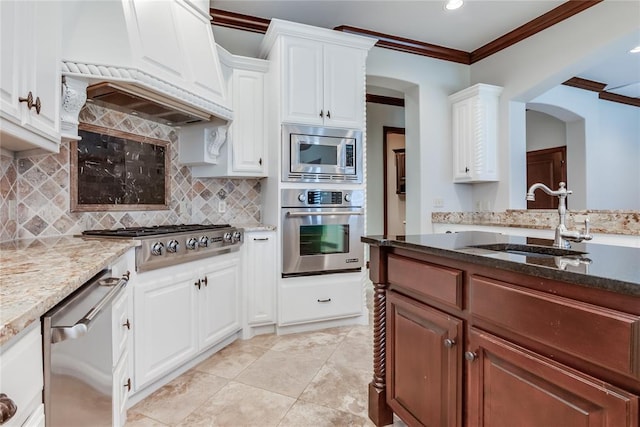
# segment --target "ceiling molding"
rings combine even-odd
[[[404,107],[405,106],[405,102],[403,98],[398,98],[386,96],[372,94],[366,93],[366,102],[376,103],[381,104]]]
[[[611,92],[603,91],[598,94],[599,99],[615,102],[637,107],[640,107],[640,98],[635,98],[617,94]]]
[[[449,48],[432,44],[390,35],[345,25],[334,27],[334,30],[364,36],[373,37],[379,39],[375,46],[403,52],[445,60],[470,65],[470,54],[464,51]]]
[[[606,88],[607,84],[594,81],[578,77],[574,77],[562,83],[564,85],[592,91],[597,92],[601,92]]]
[[[617,94],[610,92],[604,90],[607,84],[577,77],[574,77],[561,84],[589,91],[597,92],[599,99],[620,103],[637,107],[640,107],[640,98],[636,98]]]
[[[270,19],[261,18],[227,11],[224,10],[211,8],[209,12],[212,24],[218,26],[265,34],[270,23]]]
[[[604,0],[569,0],[561,5],[513,30],[477,49],[470,53],[471,63],[477,62],[493,54],[525,39],[581,12],[603,1]]]

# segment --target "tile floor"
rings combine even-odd
[[[367,416],[367,389],[372,376],[372,330],[370,325],[327,329],[320,331],[279,336],[273,335],[261,335],[248,340],[238,340],[146,398],[129,410],[126,427],[173,426],[275,426],[289,427],[318,426],[374,426]],[[395,425],[405,425],[398,421]]]

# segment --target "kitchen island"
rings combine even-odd
[[[392,423],[394,413],[409,425],[446,426],[496,426],[519,425],[544,426],[602,425],[609,426],[638,426],[640,422],[638,405],[640,392],[640,249],[575,242],[569,252],[551,247],[552,241],[480,232],[459,233],[407,236],[368,236],[361,239],[370,245],[370,277],[374,285],[374,375],[369,387],[369,416],[377,426]]]

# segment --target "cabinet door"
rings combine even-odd
[[[112,415],[114,427],[121,427],[125,425],[126,419],[126,411],[128,399],[131,389],[131,381],[128,362],[128,355],[125,351],[125,353],[114,369],[113,374],[113,388],[112,392],[113,400],[113,411]]]
[[[21,21],[20,11],[21,3],[14,1],[1,1],[0,4],[0,44],[2,55],[2,61],[0,61],[0,110],[3,117],[12,119],[20,123],[21,117],[21,108],[27,108],[18,102],[18,98],[28,95],[20,93],[19,68],[23,61],[24,48],[23,44],[23,40],[19,35],[19,31],[21,27]]]
[[[216,343],[227,336],[241,329],[240,322],[239,266],[239,258],[222,261],[214,261],[205,269],[201,270],[199,277],[201,285],[197,296],[200,313],[199,318],[199,351]]]
[[[275,232],[255,232],[245,233],[245,240],[243,246],[243,256],[244,262],[243,266],[247,324],[271,324],[275,322],[276,316],[276,250]]]
[[[387,401],[390,407],[405,421],[410,425],[439,426],[461,426],[462,354],[462,321],[430,307],[391,291],[387,295],[387,341],[386,345],[387,361],[386,379],[387,385]]]
[[[564,427],[581,426],[638,426],[638,397],[606,383],[519,347],[491,335],[472,328],[469,337],[469,352],[465,354],[468,361],[468,424],[475,426],[507,427],[514,426],[560,426]]]
[[[28,112],[28,118],[26,122],[35,130],[44,136],[59,142],[60,138],[60,111],[61,77],[60,55],[61,47],[61,33],[59,28],[60,12],[58,2],[40,1],[25,2],[27,7],[32,9],[28,12],[32,19],[23,23],[28,29],[27,39],[32,37],[32,41],[27,44],[25,69],[26,81],[23,92],[32,91],[34,98],[40,100],[41,108],[38,114],[35,107]]]
[[[471,100],[463,100],[452,105],[452,120],[453,126],[452,130],[453,152],[453,179],[457,182],[462,182],[471,180],[471,162],[469,146],[471,138],[470,130],[473,124],[472,113],[472,104]]]
[[[306,39],[288,38],[283,41],[284,45],[284,57],[282,79],[283,94],[282,103],[282,122],[316,125],[323,125],[323,118],[325,113],[323,103],[323,47],[322,43]]]
[[[183,273],[174,274],[164,277],[156,272],[143,273],[146,277],[137,276],[139,280],[134,286],[134,307],[135,317],[134,321],[135,379],[135,386],[137,390],[166,373],[186,360],[197,352],[196,313],[195,297],[197,289],[194,285],[194,275],[191,270]]]
[[[364,128],[365,88],[365,52],[361,49],[329,44],[325,44],[324,49],[324,110],[325,119],[324,124],[328,126],[360,129]]]
[[[266,138],[264,120],[264,73],[245,70],[233,70],[233,106],[235,113],[235,118],[232,124],[232,164],[233,172],[243,174],[249,173],[253,176],[265,176],[266,172],[264,159]]]

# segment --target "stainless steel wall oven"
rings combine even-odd
[[[281,189],[282,209],[281,208],[283,277],[359,271],[363,268],[364,248],[360,239],[364,230],[364,215],[363,208],[364,190],[321,190]]]

